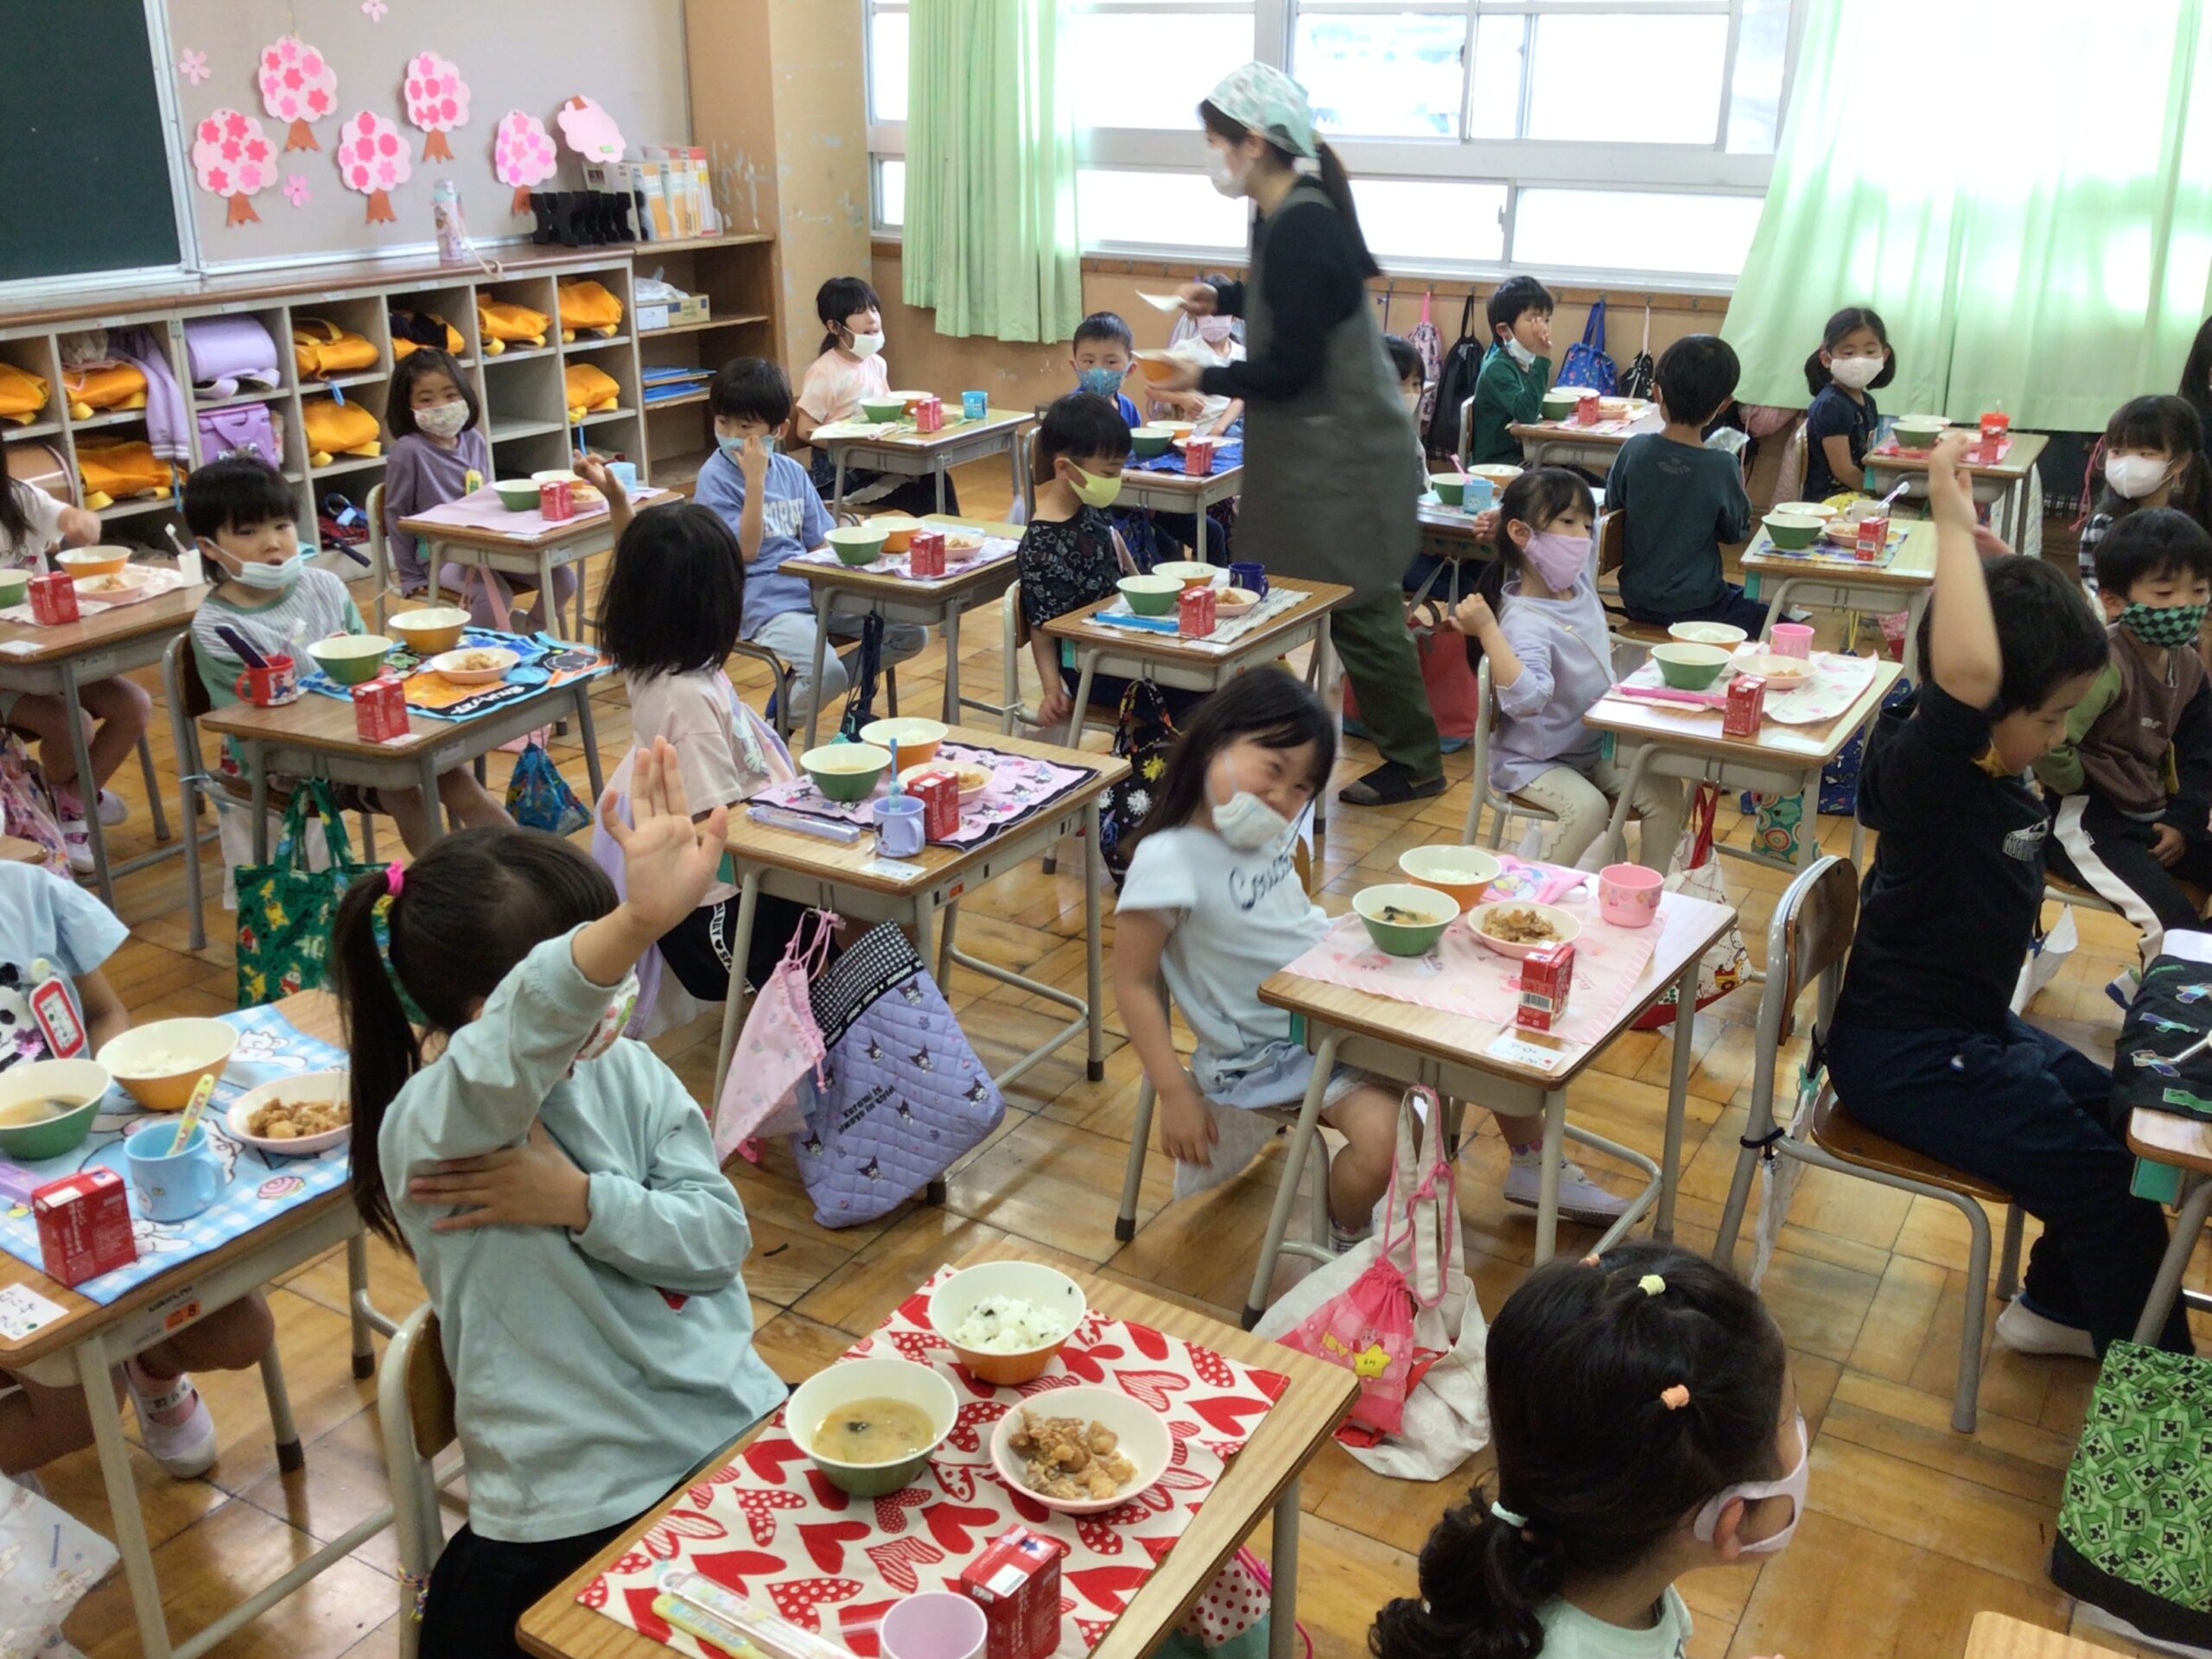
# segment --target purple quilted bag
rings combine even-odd
[[[217,397],[232,397],[249,384],[271,389],[280,385],[279,358],[274,340],[263,322],[249,315],[188,318],[183,325],[189,375],[194,387]]]
[[[281,469],[284,460],[271,410],[266,404],[251,403],[199,410],[196,415],[201,464],[236,454],[251,454]]]
[[[836,1228],[872,1221],[895,1208],[986,1137],[1004,1116],[1004,1101],[904,933],[888,921],[868,931],[810,987],[810,1005],[827,1050],[818,1076],[800,1083],[808,1128],[796,1141],[797,1160],[821,1226]]]

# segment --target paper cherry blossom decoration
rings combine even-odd
[[[228,200],[226,226],[259,219],[248,198],[274,181],[271,147],[258,120],[233,109],[222,108],[202,118],[194,128],[192,162],[200,187]]]
[[[519,214],[529,211],[531,187],[551,178],[558,167],[557,151],[546,126],[540,118],[520,109],[512,109],[501,117],[495,130],[494,156],[495,175],[500,181],[515,187],[511,212]]]
[[[612,116],[592,99],[578,95],[564,101],[556,118],[569,149],[588,161],[601,162],[620,159],[626,143]]]
[[[289,34],[263,48],[257,66],[257,79],[265,111],[271,118],[289,122],[285,151],[319,149],[320,146],[309,124],[335,113],[336,73],[322,53]]]
[[[288,176],[283,188],[283,194],[296,209],[304,207],[311,197],[311,184],[304,175],[292,174]]]
[[[470,92],[454,62],[431,52],[424,52],[411,59],[407,65],[403,86],[409,122],[429,135],[423,149],[423,161],[454,159],[445,134],[467,124]]]
[[[181,51],[175,68],[180,76],[193,85],[197,86],[207,79],[211,74],[207,53],[194,49],[186,48]]]
[[[368,196],[366,223],[396,222],[397,216],[389,200],[389,191],[410,176],[410,146],[392,121],[364,110],[346,121],[336,157],[344,185]]]

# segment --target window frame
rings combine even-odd
[[[1515,235],[1518,197],[1527,188],[1763,198],[1774,172],[1772,153],[1730,152],[1726,146],[1746,0],[1071,0],[1080,10],[1107,13],[1252,14],[1255,59],[1287,69],[1300,14],[1387,16],[1398,11],[1465,16],[1467,43],[1458,137],[1342,137],[1330,140],[1354,179],[1503,185],[1502,258],[1494,262],[1397,257],[1377,261],[1389,271],[1487,280],[1516,269]],[[1713,137],[1701,143],[1638,143],[1516,138],[1469,139],[1473,42],[1478,22],[1484,17],[1608,15],[1726,15],[1729,25]],[[1077,133],[1077,168],[1189,175],[1201,170],[1203,141],[1195,119],[1188,130],[1083,127]],[[1579,287],[1634,283],[1681,292],[1727,292],[1739,272],[1669,273],[1663,278],[1633,267],[1565,269],[1546,265],[1546,279]],[[904,228],[882,221],[879,164],[906,158],[906,123],[874,121],[871,91],[868,133],[871,160],[871,226],[878,238],[898,240]],[[1186,260],[1242,252],[1193,245],[1086,240],[1085,256]],[[1789,111],[1809,0],[1786,0],[1789,10],[1776,121],[1777,133]],[[872,60],[874,16],[880,11],[912,12],[914,0],[867,0],[866,54]],[[1530,108],[1533,54],[1523,53],[1516,130],[1525,130]]]

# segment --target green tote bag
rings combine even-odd
[[[238,1006],[253,1007],[321,985],[338,900],[353,880],[378,867],[353,863],[344,822],[324,779],[302,779],[294,786],[281,839],[270,865],[238,867],[234,874],[238,912],[236,957]],[[321,820],[328,867],[319,872],[308,868],[305,830],[311,816]]]

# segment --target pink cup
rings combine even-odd
[[[986,1617],[979,1605],[964,1595],[936,1591],[909,1596],[899,1601],[884,1617],[878,1632],[883,1659],[981,1659],[988,1633]]]
[[[1608,865],[1600,871],[1598,887],[1600,915],[1606,923],[1629,929],[1648,926],[1656,917],[1664,877],[1656,870],[1630,863]]]
[[[1778,655],[1808,660],[1815,631],[1809,625],[1780,622],[1771,628],[1770,641],[1774,652]]]

